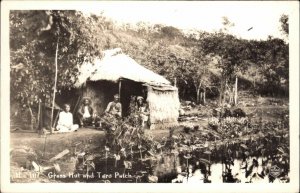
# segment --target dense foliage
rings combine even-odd
[[[31,118],[35,118],[38,110],[37,105],[40,102],[48,106],[52,106],[51,101],[55,94],[59,94],[62,89],[71,89],[76,80],[78,71],[78,67],[84,60],[88,60],[96,56],[101,57],[101,51],[106,44],[104,36],[106,30],[103,27],[107,22],[105,18],[100,17],[86,17],[81,13],[77,11],[43,11],[10,11],[10,37],[11,95],[12,104],[17,104],[13,101],[17,101],[23,109],[28,108],[31,114]],[[55,88],[55,65],[57,63],[57,84]]]

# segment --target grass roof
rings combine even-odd
[[[121,48],[116,49],[104,51],[104,57],[101,59],[96,58],[92,63],[88,62],[83,63],[79,70],[78,80],[75,86],[79,86],[83,84],[88,80],[92,81],[105,80],[109,81],[118,82],[121,78],[132,80],[136,82],[146,83],[150,84],[159,85],[170,85],[170,82],[162,76],[142,66],[130,57],[122,53]]]

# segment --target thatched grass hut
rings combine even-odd
[[[102,114],[104,111],[107,105],[113,98],[114,94],[119,93],[122,106],[122,116],[126,117],[129,113],[129,105],[132,96],[143,96],[148,101],[150,112],[150,129],[159,128],[164,128],[176,125],[179,114],[179,106],[178,89],[170,84],[168,80],[163,77],[144,67],[128,56],[122,53],[121,49],[105,50],[103,59],[95,59],[93,63],[85,63],[80,67],[79,72],[78,80],[75,86],[82,89],[82,97],[90,97],[93,101],[92,105],[98,114]]]

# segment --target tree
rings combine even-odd
[[[259,54],[261,59],[258,63],[260,66],[259,70],[261,74],[261,81],[262,85],[260,90],[265,94],[270,95],[280,94],[282,92],[286,94],[288,93],[289,77],[289,50],[288,45],[283,40],[279,39],[275,39],[270,37],[269,39],[261,43],[262,48],[259,50],[260,52]],[[281,91],[283,87],[284,91]]]
[[[237,38],[232,35],[226,34],[222,32],[218,32],[207,36],[207,37],[201,39],[200,45],[205,54],[210,54],[217,59],[217,66],[221,72],[221,84],[219,102],[220,106],[224,102],[225,96],[226,87],[231,87],[228,85],[232,85],[235,81],[235,92],[237,92],[236,87],[237,89],[237,72],[243,70],[244,66],[242,66],[243,62],[245,58],[245,53],[247,49],[245,42]]]
[[[64,88],[68,88],[72,87],[76,80],[79,65],[85,60],[89,60],[94,57],[101,56],[100,52],[105,43],[105,35],[100,27],[105,21],[89,17],[84,17],[79,11],[40,11],[10,11],[10,42],[11,64],[11,98],[16,100],[24,107],[29,107],[29,109],[40,101],[44,103],[51,104],[51,99],[55,102],[55,94]],[[55,75],[57,72],[57,85],[55,85]],[[56,63],[58,70],[55,70]],[[98,34],[96,37],[94,34]]]
[[[193,56],[192,60],[187,67],[187,71],[185,75],[187,77],[191,77],[194,86],[196,90],[196,101],[198,105],[200,103],[205,104],[206,100],[205,99],[206,93],[206,89],[210,84],[211,80],[211,76],[210,72],[208,68],[208,64],[211,62],[211,58],[203,53],[201,50],[194,49]]]
[[[45,84],[50,81],[49,77],[45,76],[38,76],[36,74],[49,73],[49,69],[45,69],[43,65],[45,63],[40,63],[42,57],[44,57],[44,54],[40,53],[36,46],[40,40],[35,38],[35,36],[40,33],[43,28],[47,27],[44,21],[48,21],[49,19],[45,13],[34,11],[30,12],[26,11],[12,11],[10,15],[10,45],[11,67],[11,101],[15,101],[13,100],[16,99],[21,103],[23,108],[27,107],[30,112],[32,123],[34,119],[32,107],[35,104],[39,101],[40,96],[39,94],[45,90],[50,89],[49,84]],[[42,64],[41,69],[36,66],[40,64]],[[30,18],[27,21],[26,18]]]
[[[237,104],[237,96],[238,96],[237,92],[238,84],[237,86],[238,81],[237,72],[243,69],[242,65],[245,58],[245,52],[247,49],[244,42],[240,39],[239,39],[232,35],[228,34],[230,28],[234,26],[234,23],[230,22],[230,21],[227,17],[223,17],[223,29],[222,27],[218,33],[208,34],[200,39],[200,49],[202,49],[205,54],[209,54],[216,58],[218,62],[217,66],[221,71],[221,84],[219,101],[219,105],[223,104],[226,98],[225,94],[228,93],[230,96],[230,103],[232,100],[233,104]],[[235,82],[234,86],[231,89],[232,82]],[[233,102],[232,92],[234,92],[234,100]]]

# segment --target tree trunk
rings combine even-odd
[[[225,85],[226,84],[222,83],[221,88],[219,101],[219,105],[222,106],[224,104],[225,100]]]
[[[40,125],[41,109],[41,103],[40,98],[38,104],[38,109],[37,122],[37,130],[39,130],[41,128]]]
[[[55,80],[54,85],[53,96],[52,105],[51,116],[50,127],[50,131],[52,134],[53,120],[54,111],[55,101],[56,90],[57,84],[57,78],[58,68],[57,61],[58,55],[58,51],[59,37],[57,40],[56,50],[55,57]]]
[[[174,81],[174,86],[177,87],[177,78],[175,76]]]
[[[30,114],[30,129],[33,130],[34,120],[33,122],[34,116],[32,110],[29,104],[28,103],[28,107]]]
[[[45,100],[42,100],[41,103],[41,109],[39,123],[40,121],[39,126],[40,129],[44,127],[45,126],[44,122],[45,110],[44,111],[45,107]]]
[[[200,104],[203,104],[203,93],[204,92],[200,91]]]
[[[220,93],[219,100],[219,106],[222,106],[223,99],[224,91],[225,84],[224,75],[222,75],[221,80],[221,87],[220,91],[219,95]]]
[[[235,89],[233,87],[232,85],[232,90],[230,87],[228,92],[229,94],[229,104],[232,105],[234,104],[234,96],[235,90],[234,92]]]
[[[199,88],[195,89],[197,90],[196,103],[199,104],[200,100],[200,89]]]
[[[202,81],[201,83],[201,80],[199,84],[197,88],[196,86],[197,90],[196,88],[197,94],[197,98],[196,101],[198,105],[200,102],[200,93]]]
[[[233,91],[235,91],[234,96],[234,105],[237,105],[238,100],[237,102],[238,98],[238,77],[236,76],[235,86],[235,90]]]

